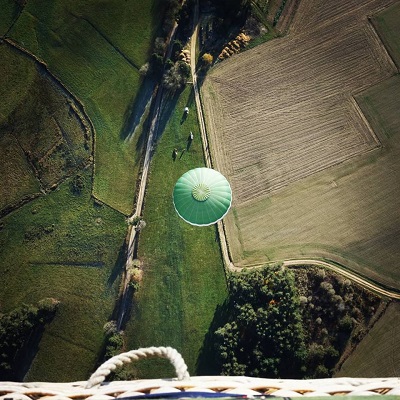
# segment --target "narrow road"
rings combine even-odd
[[[363,287],[381,295],[394,299],[400,299],[400,292],[388,289],[383,286],[371,282],[350,271],[335,264],[324,261],[314,259],[287,260],[283,261],[283,265],[288,267],[301,265],[318,266],[326,268],[335,272],[355,282]],[[207,167],[212,168],[212,163],[208,141],[205,123],[197,81],[196,64],[196,43],[198,35],[199,25],[199,2],[197,0],[194,13],[194,28],[190,43],[191,51],[191,68],[196,107],[198,115],[200,130]],[[232,261],[228,249],[228,244],[225,232],[223,221],[218,221],[218,231],[223,259],[226,268],[232,272],[238,272],[245,268],[258,268],[266,265],[262,264],[255,266],[239,268],[235,266]]]
[[[353,281],[367,289],[375,292],[381,295],[389,297],[395,299],[400,299],[400,293],[383,287],[373,283],[335,264],[325,261],[309,259],[299,259],[295,260],[287,260],[283,262],[283,265],[288,267],[293,266],[306,265],[323,267],[333,271]]]
[[[191,55],[190,60],[192,77],[196,108],[197,111],[201,137],[203,146],[203,150],[207,167],[212,169],[212,163],[206,129],[205,123],[199,91],[197,80],[196,63],[196,50],[199,26],[199,1],[197,0],[196,3],[194,13],[194,27],[190,42],[190,47]],[[220,244],[225,266],[228,268],[233,269],[234,267],[229,254],[226,235],[223,221],[219,221],[217,224],[218,233],[220,240]]]

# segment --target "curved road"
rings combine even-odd
[[[332,263],[315,259],[297,259],[293,260],[287,260],[283,261],[283,265],[288,267],[293,266],[306,265],[323,267],[333,271],[349,279],[365,288],[387,297],[400,300],[400,292],[388,289],[381,285],[373,283],[346,269]],[[196,107],[198,115],[200,130],[206,162],[206,166],[212,168],[212,162],[208,142],[204,118],[197,81],[196,64],[196,43],[198,35],[199,21],[199,6],[197,0],[194,15],[194,28],[190,43],[191,53],[191,68]],[[257,266],[239,268],[234,266],[228,250],[228,244],[223,223],[222,221],[218,221],[218,230],[224,263],[227,269],[232,272],[237,272],[245,268],[256,268],[264,266],[266,264],[261,264]]]

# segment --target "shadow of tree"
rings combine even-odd
[[[173,92],[169,91],[164,91],[162,100],[160,105],[160,109],[159,120],[156,132],[154,132],[154,141],[159,140],[162,135],[171,116],[176,107],[180,95],[182,90]]]
[[[126,260],[127,244],[125,240],[124,241],[124,242],[120,248],[117,259],[112,270],[110,275],[107,281],[107,289],[110,289],[119,275],[122,273]]]
[[[135,98],[133,103],[126,110],[124,116],[124,124],[121,130],[120,135],[121,139],[125,140],[129,138],[140,123],[142,117],[145,112],[146,108],[151,100],[153,93],[155,89],[155,81],[150,78],[143,78],[138,93]]]
[[[196,375],[200,376],[205,375],[219,375],[221,371],[218,365],[217,354],[215,343],[215,336],[214,332],[228,322],[229,311],[230,309],[228,298],[222,305],[218,305],[216,308],[213,319],[206,335],[196,363]]]
[[[29,338],[17,353],[15,357],[14,363],[15,367],[13,376],[8,377],[8,380],[19,381],[23,381],[26,375],[29,371],[31,367],[32,363],[36,356],[39,350],[39,346],[47,324],[50,324],[55,317],[56,313],[54,313],[51,318],[44,323],[40,323],[35,326]]]

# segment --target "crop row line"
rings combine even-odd
[[[294,259],[292,260],[284,260],[282,264],[284,267],[309,266],[319,266],[333,271],[349,279],[363,287],[384,296],[394,299],[400,299],[400,293],[392,289],[386,288],[382,285],[370,281],[350,271],[346,268],[330,262],[314,259]],[[198,116],[205,155],[207,162],[207,166],[211,166],[211,156],[207,138],[207,134],[205,126],[204,116],[201,108],[201,104],[199,92],[197,85],[195,66],[195,59],[194,52],[196,47],[196,43],[199,23],[198,18],[198,1],[196,4],[194,21],[195,27],[191,41],[191,48],[192,52],[191,61],[191,66],[193,78],[193,84],[196,102]],[[229,250],[229,245],[223,221],[219,221],[217,226],[221,245],[221,249],[225,267],[227,271],[234,273],[242,271],[244,269],[265,267],[265,264],[254,265],[252,266],[236,267],[233,262]]]

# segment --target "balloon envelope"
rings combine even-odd
[[[214,169],[206,168],[195,168],[182,175],[178,180],[174,188],[173,195],[174,206],[179,216],[187,222],[193,225],[200,226],[212,225],[224,217],[229,210],[232,200],[232,194],[230,184],[223,175]]]

